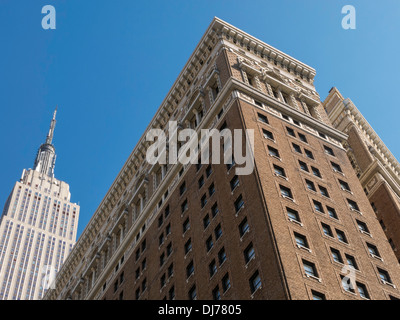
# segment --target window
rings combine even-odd
[[[356,282],[357,289],[361,297],[365,299],[370,299],[370,296],[365,285],[359,282]]]
[[[307,240],[305,236],[295,232],[294,234],[296,243],[298,247],[302,248],[306,248],[309,249],[309,245]]]
[[[313,200],[314,208],[317,212],[324,213],[324,211],[323,207],[321,203],[315,200]]]
[[[303,142],[308,143],[306,136],[304,134],[298,133],[298,135],[299,139]]]
[[[326,236],[333,237],[333,235],[332,230],[330,226],[324,223],[321,223],[321,224],[323,231],[323,232]]]
[[[188,295],[190,300],[196,300],[197,298],[196,286],[194,284],[193,286],[189,291]]]
[[[380,254],[376,246],[372,244],[368,243],[367,242],[367,247],[369,252],[372,256],[377,258],[381,258]]]
[[[347,263],[350,267],[356,270],[358,270],[358,266],[354,257],[348,254],[345,254]]]
[[[305,149],[304,149],[306,156],[311,159],[314,159],[313,153],[309,150]]]
[[[255,256],[255,253],[254,248],[252,243],[250,243],[246,248],[244,251],[244,257],[246,264]]]
[[[271,132],[267,130],[263,129],[263,134],[264,138],[271,139],[269,140],[274,140],[274,136],[273,136],[272,132]]]
[[[222,286],[224,294],[228,289],[229,289],[231,285],[230,283],[229,274],[227,273],[222,279]]]
[[[306,181],[305,179],[306,185],[309,190],[316,191],[316,189],[314,183],[311,181],[306,179]]]
[[[309,172],[309,170],[307,164],[299,160],[300,169],[304,171]]]
[[[244,202],[242,196],[243,195],[239,195],[239,196],[236,200],[234,204],[235,206],[236,213],[244,206]]]
[[[341,169],[340,165],[337,164],[333,162],[331,162],[331,164],[333,171],[341,173],[343,173],[342,169]]]
[[[218,254],[219,264],[222,265],[222,264],[226,259],[226,253],[224,247],[218,252]]]
[[[295,137],[295,132],[292,128],[286,127],[287,131],[287,133],[291,136]]]
[[[281,194],[283,197],[293,199],[293,197],[292,193],[290,189],[284,186],[280,185],[280,190]]]
[[[285,170],[281,167],[274,164],[273,167],[274,167],[274,171],[275,175],[282,177],[286,177],[286,175]]]
[[[343,260],[341,255],[339,251],[333,248],[331,248],[331,251],[333,259],[335,262],[342,263],[343,265]]]
[[[160,279],[160,288],[163,288],[166,284],[166,276],[164,273]]]
[[[175,298],[175,291],[174,286],[172,286],[169,291],[169,298],[170,300],[174,300]]]
[[[183,203],[181,205],[181,213],[183,214],[188,208],[188,202],[186,198]]]
[[[218,285],[213,289],[212,294],[214,300],[219,300],[221,299],[221,295],[220,290]]]
[[[240,223],[239,228],[240,237],[243,237],[245,233],[249,230],[249,226],[247,220],[247,218],[244,218],[242,222]]]
[[[270,146],[268,146],[268,151],[270,156],[278,158],[280,158],[280,156],[278,150]]]
[[[198,185],[199,189],[204,185],[204,178],[202,175],[198,181]]]
[[[228,172],[235,164],[235,162],[233,158],[231,162],[232,163],[228,163],[226,164],[227,170]]]
[[[295,221],[296,222],[301,223],[300,216],[299,218],[299,213],[295,210],[287,207],[286,209],[288,217],[291,221]]]
[[[384,284],[392,284],[392,281],[388,272],[387,271],[380,268],[377,268],[379,275],[379,276],[381,280]]]
[[[160,256],[160,267],[164,265],[165,261],[165,255],[163,252]]]
[[[222,229],[220,223],[215,229],[214,231],[216,239],[217,241],[222,235]]]
[[[169,223],[166,227],[165,232],[166,230],[166,235],[168,236],[171,232],[171,224]]]
[[[312,290],[312,292],[311,290],[313,300],[318,301],[326,300],[326,296],[322,293]]]
[[[334,219],[338,219],[337,213],[336,212],[334,208],[327,206],[327,211],[329,216]]]
[[[311,262],[304,260],[303,261],[303,265],[305,273],[308,277],[311,277],[318,278],[318,275],[315,264]]]
[[[356,211],[360,212],[358,205],[355,201],[348,199],[347,199],[350,209]]]
[[[239,179],[237,175],[236,175],[231,179],[230,183],[231,191],[233,191],[239,184]]]
[[[215,187],[213,182],[209,187],[208,190],[210,198],[215,192]]]
[[[368,227],[366,223],[358,220],[356,220],[359,230],[363,233],[365,233],[370,234]]]
[[[193,260],[187,265],[186,270],[186,275],[188,279],[194,272],[194,267]]]
[[[311,167],[313,175],[320,178],[322,177],[320,172],[319,169],[312,166]]]
[[[163,214],[161,214],[158,219],[158,227],[161,227],[162,223],[163,225],[163,221],[164,217]]]
[[[294,143],[292,143],[293,148],[296,152],[301,154],[302,152],[300,146]]]
[[[258,290],[260,287],[261,289],[261,279],[258,270],[252,275],[252,276],[249,281],[251,292],[252,294]]]
[[[258,121],[262,122],[266,124],[269,124],[267,117],[265,115],[258,113],[257,112],[258,117]]]
[[[341,275],[342,282],[342,286],[344,290],[351,293],[355,293],[355,290],[353,282],[352,283],[351,278]]]
[[[210,279],[217,271],[217,267],[215,259],[209,264]]]
[[[350,188],[347,182],[340,180],[339,179],[340,186],[341,184],[341,189],[346,191],[351,192]]]
[[[159,246],[161,246],[163,244],[164,240],[164,233],[162,233],[159,237]]]
[[[205,230],[210,223],[210,218],[208,214],[203,218],[203,224]]]
[[[329,146],[324,146],[325,153],[332,156],[336,156],[335,155],[333,151],[332,148],[328,147]]]
[[[168,272],[167,270],[168,274],[168,277],[171,277],[173,274],[173,264],[172,262],[168,268]]]
[[[185,253],[186,254],[192,249],[192,245],[191,238],[189,238],[187,242],[186,242],[184,247]]]
[[[213,218],[214,217],[218,214],[219,210],[216,202],[212,207],[211,210]]]
[[[201,199],[201,208],[202,208],[206,205],[207,201],[207,199],[206,194],[204,194]]]
[[[320,192],[322,196],[327,197],[329,198],[329,194],[327,189],[324,187],[319,185],[318,187],[319,187]]]
[[[206,169],[206,173],[207,179],[212,173],[212,168],[210,164]]]
[[[347,244],[348,243],[347,238],[344,232],[340,230],[336,229],[336,231],[337,237],[339,241]]]
[[[213,241],[212,236],[208,236],[210,237],[206,240],[206,244],[207,252],[210,251],[213,246]]]
[[[180,187],[179,189],[180,191],[180,195],[182,195],[186,190],[186,184],[187,183],[183,182]]]
[[[189,218],[187,218],[183,224],[183,233],[185,233],[190,227],[190,225]]]

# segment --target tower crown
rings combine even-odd
[[[38,150],[34,164],[33,170],[37,171],[50,177],[54,177],[54,171],[56,156],[55,149],[52,143],[56,123],[56,119],[57,107],[53,114],[53,118],[52,118],[48,134],[46,138],[46,142],[40,146],[39,150]]]

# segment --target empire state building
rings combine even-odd
[[[20,180],[16,182],[6,202],[0,221],[0,300],[36,300],[42,298],[47,289],[49,289],[56,274],[67,257],[76,241],[80,205],[70,202],[71,195],[68,184],[55,178],[54,173],[56,156],[53,138],[56,122],[56,109],[53,116],[45,143],[40,146],[35,159],[33,169],[23,170]]]

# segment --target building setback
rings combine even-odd
[[[392,299],[400,297],[398,289],[400,283],[398,262],[341,143],[348,137],[332,126],[313,84],[315,73],[314,69],[221,20],[214,18],[192,55],[88,224],[57,277],[55,289],[47,292],[45,299]],[[254,129],[254,171],[248,175],[236,175],[237,164],[150,165],[146,160],[146,151],[152,143],[146,141],[146,134],[152,127],[167,130],[168,121],[177,121],[179,129]]]
[[[336,88],[332,88],[324,102],[325,109],[334,127],[345,133],[348,137],[344,144],[349,158],[354,169],[383,229],[387,236],[388,240],[394,251],[398,260],[400,259],[400,233],[397,231],[400,230],[400,165],[376,133],[350,99],[344,99],[340,92]]]
[[[56,111],[55,111],[45,143],[40,146],[35,161],[33,169],[23,170],[20,181],[16,182],[6,203],[0,221],[0,300],[34,300],[41,299],[50,286],[62,264],[70,252],[76,240],[79,214],[79,205],[70,202],[69,184],[54,178],[54,171],[56,155],[52,142],[56,121]]]

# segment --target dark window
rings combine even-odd
[[[215,259],[209,264],[209,269],[210,277],[212,277],[217,271],[217,267]]]
[[[236,187],[237,186],[239,185],[239,179],[237,175],[236,175],[231,179],[230,183],[231,191],[233,191]]]
[[[187,198],[181,205],[181,212],[184,213],[188,208],[188,203]]]
[[[308,143],[306,136],[304,134],[298,133],[298,136],[300,140],[306,143]]]
[[[213,241],[212,236],[208,236],[210,237],[206,240],[206,244],[207,252],[210,251],[213,246]]]
[[[227,273],[222,279],[222,284],[223,292],[225,292],[229,289],[231,285],[230,283],[229,274]]]
[[[312,290],[312,292],[311,290],[312,294],[313,300],[318,301],[326,300],[326,296],[322,293]]]
[[[332,218],[337,219],[338,219],[337,213],[336,212],[334,208],[327,206],[328,215]]]
[[[311,181],[306,179],[306,181],[305,179],[306,185],[309,190],[316,191],[316,189],[314,183]]]
[[[356,282],[356,285],[359,293],[362,298],[366,299],[370,299],[370,296],[367,289],[365,285],[359,282]]]
[[[268,149],[269,155],[275,157],[280,158],[280,156],[278,150],[272,147],[268,146]]]
[[[273,136],[272,132],[271,132],[267,130],[263,129],[263,134],[265,139],[266,138],[272,140],[274,140],[274,136]]]
[[[252,294],[258,289],[261,287],[261,279],[258,271],[256,271],[252,276],[249,281],[251,292]]]
[[[224,247],[218,252],[218,254],[219,264],[221,265],[226,259],[226,253]]]
[[[368,243],[367,244],[367,245],[369,252],[372,256],[380,258],[381,257],[379,252],[376,246],[372,244]]]
[[[282,196],[288,198],[293,199],[293,197],[292,193],[290,189],[284,186],[280,185],[280,191]]]
[[[348,243],[347,238],[344,232],[340,230],[336,229],[336,233],[339,240],[340,241],[344,243]]]
[[[380,279],[385,283],[387,283],[392,284],[392,281],[388,272],[387,271],[380,268],[377,268],[379,275]]]
[[[333,235],[331,227],[329,225],[322,223],[321,223],[323,231],[326,236],[333,237]]]
[[[318,278],[318,275],[315,264],[311,262],[304,260],[303,259],[303,264],[304,270],[307,276],[316,277]]]
[[[202,208],[206,205],[207,201],[207,199],[206,194],[204,194],[201,199],[201,208]]]
[[[274,168],[274,173],[279,176],[286,177],[286,175],[285,170],[281,167],[274,164],[273,166]]]
[[[301,222],[299,215],[299,213],[295,210],[287,207],[286,209],[287,213],[288,216],[290,220],[298,222]]]
[[[236,199],[235,204],[234,202],[236,212],[237,212],[244,206],[244,202],[242,196],[243,195],[238,195],[240,196]]]
[[[295,232],[294,234],[296,243],[299,247],[305,248],[309,249],[309,245],[307,240],[305,236]]]
[[[246,248],[244,251],[244,256],[246,264],[255,256],[255,253],[254,248],[252,243],[250,243]]]
[[[314,159],[313,153],[309,150],[305,149],[304,149],[306,156],[311,159]]]
[[[366,223],[358,220],[356,220],[359,230],[365,233],[369,233],[368,234],[370,233],[368,227]]]
[[[214,231],[216,239],[217,241],[222,235],[222,229],[220,223],[215,229]]]
[[[215,192],[215,187],[213,182],[209,187],[208,189],[209,193],[210,198]]]
[[[315,210],[321,213],[324,213],[324,211],[323,207],[321,203],[315,200],[313,200],[313,202]]]
[[[189,291],[188,295],[190,300],[197,300],[197,296],[196,287],[194,284],[193,286]]]
[[[341,168],[340,165],[337,164],[333,162],[331,162],[332,168],[335,172],[343,173]]]
[[[340,186],[341,184],[341,189],[347,191],[351,191],[348,183],[344,181],[340,180],[339,179]]]
[[[205,230],[210,223],[210,218],[208,214],[203,218],[203,222],[204,228]]]
[[[180,187],[179,189],[180,191],[180,195],[182,195],[186,190],[186,186],[185,182],[183,182]]]
[[[331,248],[331,251],[333,259],[336,262],[343,263],[343,260],[340,252],[337,250],[333,248]]]
[[[324,187],[319,185],[319,188],[321,195],[329,198],[329,194],[327,189]]]
[[[311,165],[312,172],[314,175],[315,176],[320,178],[322,177],[320,172],[319,169],[312,166]]]
[[[295,137],[295,132],[292,128],[286,127],[287,131],[287,133],[291,136]]]
[[[358,205],[355,201],[348,199],[347,199],[349,206],[351,210],[360,211]]]
[[[198,181],[199,190],[204,184],[204,178],[205,177],[201,176]]]
[[[217,285],[212,292],[213,298],[215,300],[219,300],[221,299],[221,295],[220,290],[218,285]]]
[[[297,152],[301,154],[302,152],[300,146],[294,143],[292,143],[293,149]]]
[[[216,202],[212,207],[211,210],[213,218],[214,217],[218,214],[219,210]]]
[[[191,238],[189,238],[187,242],[186,242],[184,247],[185,251],[185,255],[186,254],[192,249],[192,245]]]
[[[258,121],[260,121],[264,123],[269,124],[267,117],[265,115],[258,113],[257,112],[258,116]]]
[[[309,172],[309,170],[307,164],[299,160],[299,163],[301,170],[308,172]]]
[[[187,218],[183,224],[183,233],[185,233],[190,227],[190,225],[189,218]]]
[[[244,218],[242,222],[240,223],[239,228],[239,232],[241,237],[244,236],[245,233],[249,230],[249,226],[248,223],[247,218]]]
[[[194,265],[192,260],[187,266],[186,269],[186,275],[188,279],[194,272]]]
[[[356,261],[354,257],[348,254],[345,254],[347,263],[349,266],[356,270],[358,270],[358,266]]]
[[[336,156],[335,155],[333,151],[332,148],[328,147],[329,146],[324,146],[325,153],[332,156]]]

